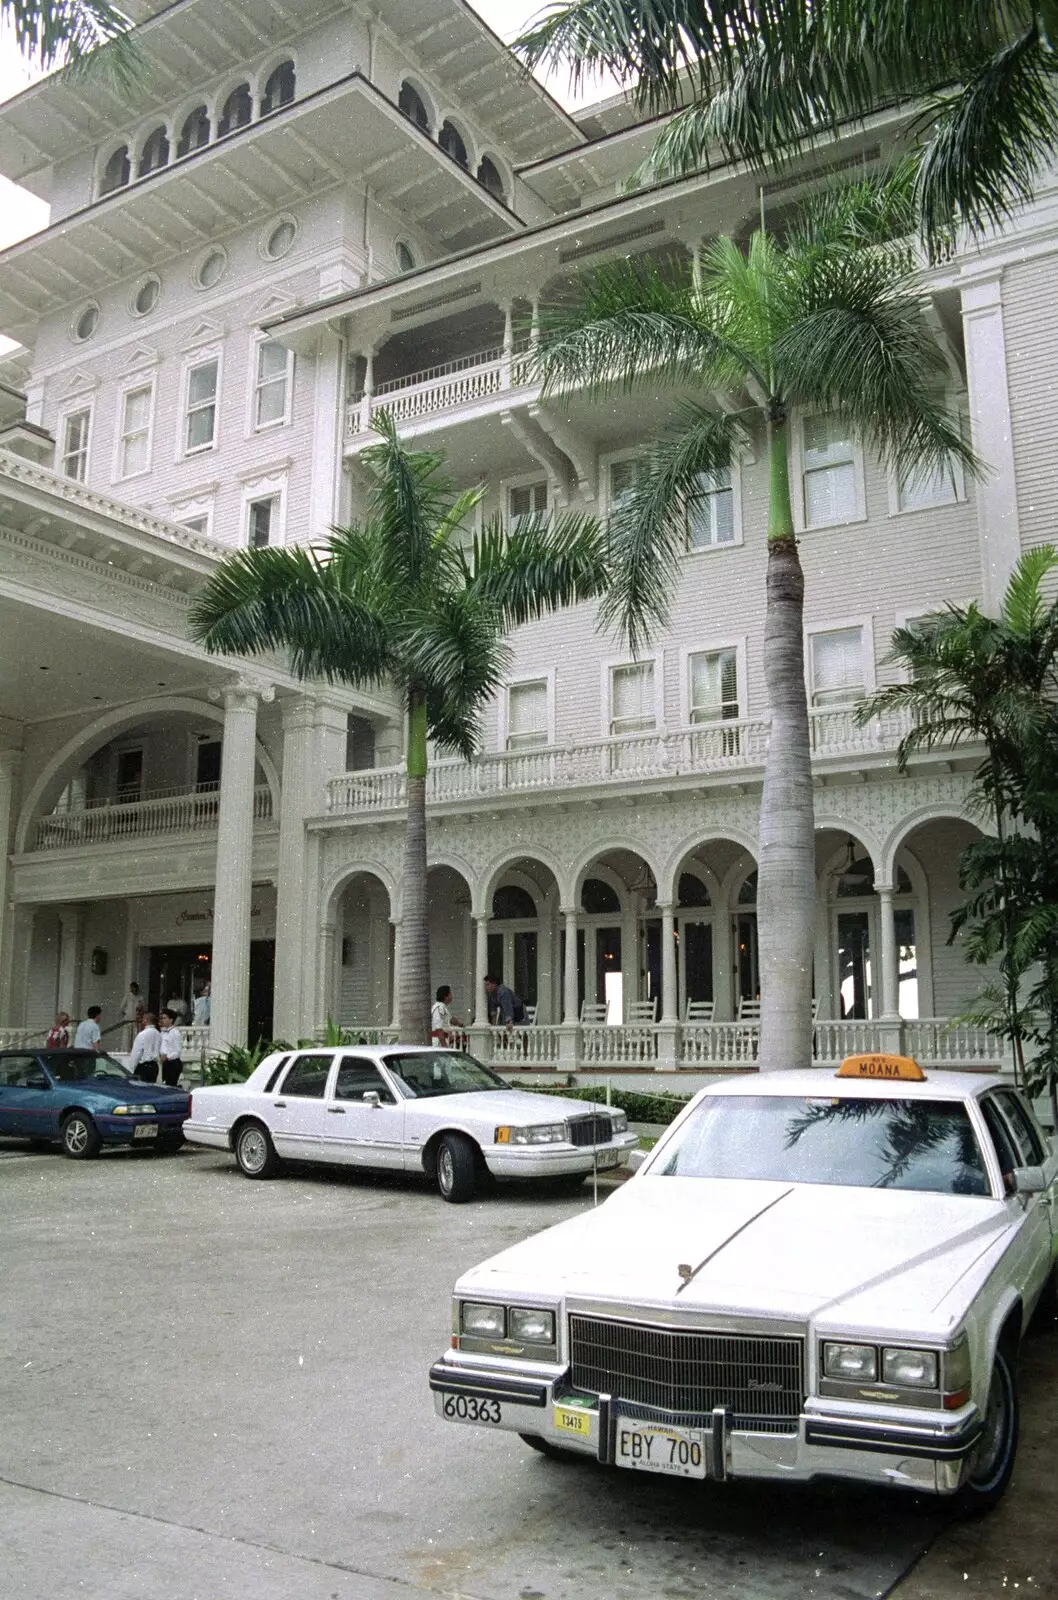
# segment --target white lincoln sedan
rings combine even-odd
[[[466,1202],[488,1177],[548,1180],[553,1187],[575,1189],[591,1171],[616,1168],[639,1143],[623,1112],[600,1104],[515,1090],[487,1067],[461,1052],[398,1045],[315,1049],[271,1054],[244,1083],[195,1089],[184,1133],[188,1142],[232,1150],[247,1177],[268,1178],[279,1170],[283,1157],[428,1174],[447,1201]]]
[[[463,1275],[455,1286],[451,1346],[430,1369],[436,1411],[450,1421],[512,1430],[549,1455],[582,1454],[619,1468],[700,1479],[836,1477],[960,1496],[966,1508],[985,1509],[1002,1495],[1013,1469],[1018,1431],[1016,1363],[1022,1335],[1038,1302],[1055,1294],[1058,1158],[1022,1096],[1006,1081],[951,1072],[926,1073],[907,1057],[853,1057],[838,1070],[772,1073],[719,1082],[701,1091],[661,1139],[639,1172],[603,1205],[515,1245]]]

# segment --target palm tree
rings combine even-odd
[[[503,680],[511,655],[504,638],[513,626],[599,593],[606,581],[603,537],[594,519],[578,516],[522,518],[509,530],[496,518],[469,540],[466,524],[482,498],[480,487],[456,495],[443,476],[440,454],[405,450],[390,415],[380,412],[373,421],[382,443],[365,450],[360,458],[371,478],[365,518],[313,547],[244,549],[227,557],[197,597],[189,619],[192,634],[214,652],[250,655],[286,648],[296,675],[356,686],[394,685],[402,697],[405,712],[407,821],[402,882],[402,957],[398,981],[398,1014],[402,1038],[411,1043],[429,1040],[429,957],[426,906],[426,788],[429,739],[468,758],[475,753],[478,714]]]
[[[567,65],[574,81],[605,72],[632,88],[646,110],[677,112],[660,136],[651,162],[656,172],[682,173],[708,165],[718,154],[759,164],[781,160],[846,124],[903,101],[923,103],[911,129],[917,175],[917,208],[923,234],[937,249],[960,221],[976,230],[1003,219],[1031,194],[1058,145],[1058,4],[1051,0],[871,0],[720,0],[558,0],[516,45],[528,65]]]
[[[758,904],[762,999],[759,1061],[762,1069],[811,1063],[811,981],[815,895],[812,781],[803,652],[803,581],[791,501],[789,453],[790,409],[809,407],[836,413],[862,435],[901,476],[925,468],[948,470],[955,459],[975,471],[977,462],[942,405],[944,361],[926,322],[924,297],[908,271],[907,248],[889,242],[898,201],[886,190],[864,182],[835,193],[799,222],[782,242],[758,230],[744,250],[729,239],[716,240],[695,270],[632,261],[606,266],[582,279],[574,304],[548,309],[540,356],[546,389],[643,387],[655,392],[664,382],[692,387],[701,398],[683,406],[678,426],[652,449],[634,489],[610,523],[613,583],[602,603],[602,617],[624,631],[634,652],[665,621],[686,543],[688,516],[716,473],[727,469],[748,433],[766,437],[770,489],[764,667],[770,723],[760,821]]]
[[[59,65],[79,63],[99,47],[123,38],[130,26],[128,18],[107,0],[0,0],[0,21],[10,27],[17,48],[26,59],[47,70]]]

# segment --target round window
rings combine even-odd
[[[78,316],[74,325],[74,333],[77,340],[84,341],[92,337],[97,328],[99,319],[99,307],[94,304],[88,304]]]
[[[396,246],[396,257],[399,270],[403,273],[409,272],[415,269],[416,263],[414,256],[409,246],[400,240]]]
[[[286,255],[292,247],[296,238],[297,228],[296,223],[291,219],[285,219],[274,227],[268,236],[265,248],[266,255],[271,259],[278,259]]]
[[[195,281],[198,286],[204,288],[211,288],[219,281],[225,270],[227,263],[226,253],[221,248],[216,248],[209,251],[200,262],[195,274]]]
[[[160,293],[160,281],[154,277],[148,277],[138,288],[133,299],[132,308],[135,314],[141,316],[145,315],[154,309],[158,301]]]

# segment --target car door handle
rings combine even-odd
[[[327,1108],[329,1114],[337,1114],[344,1115],[346,1110],[342,1107],[331,1106]]]
[[[287,1103],[282,1101],[277,1101],[273,1103],[276,1109],[287,1109]]]

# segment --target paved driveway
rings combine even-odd
[[[434,1418],[425,1372],[449,1337],[449,1287],[459,1271],[491,1252],[590,1203],[510,1193],[465,1207],[448,1207],[415,1181],[376,1181],[307,1169],[272,1183],[248,1183],[221,1154],[188,1152],[172,1159],[119,1151],[87,1165],[44,1154],[4,1156],[0,1343],[0,1596],[12,1600],[405,1600],[428,1595],[500,1600],[852,1600],[885,1594],[927,1545],[944,1520],[936,1503],[837,1489],[707,1488],[545,1461],[508,1436],[449,1426]]]

